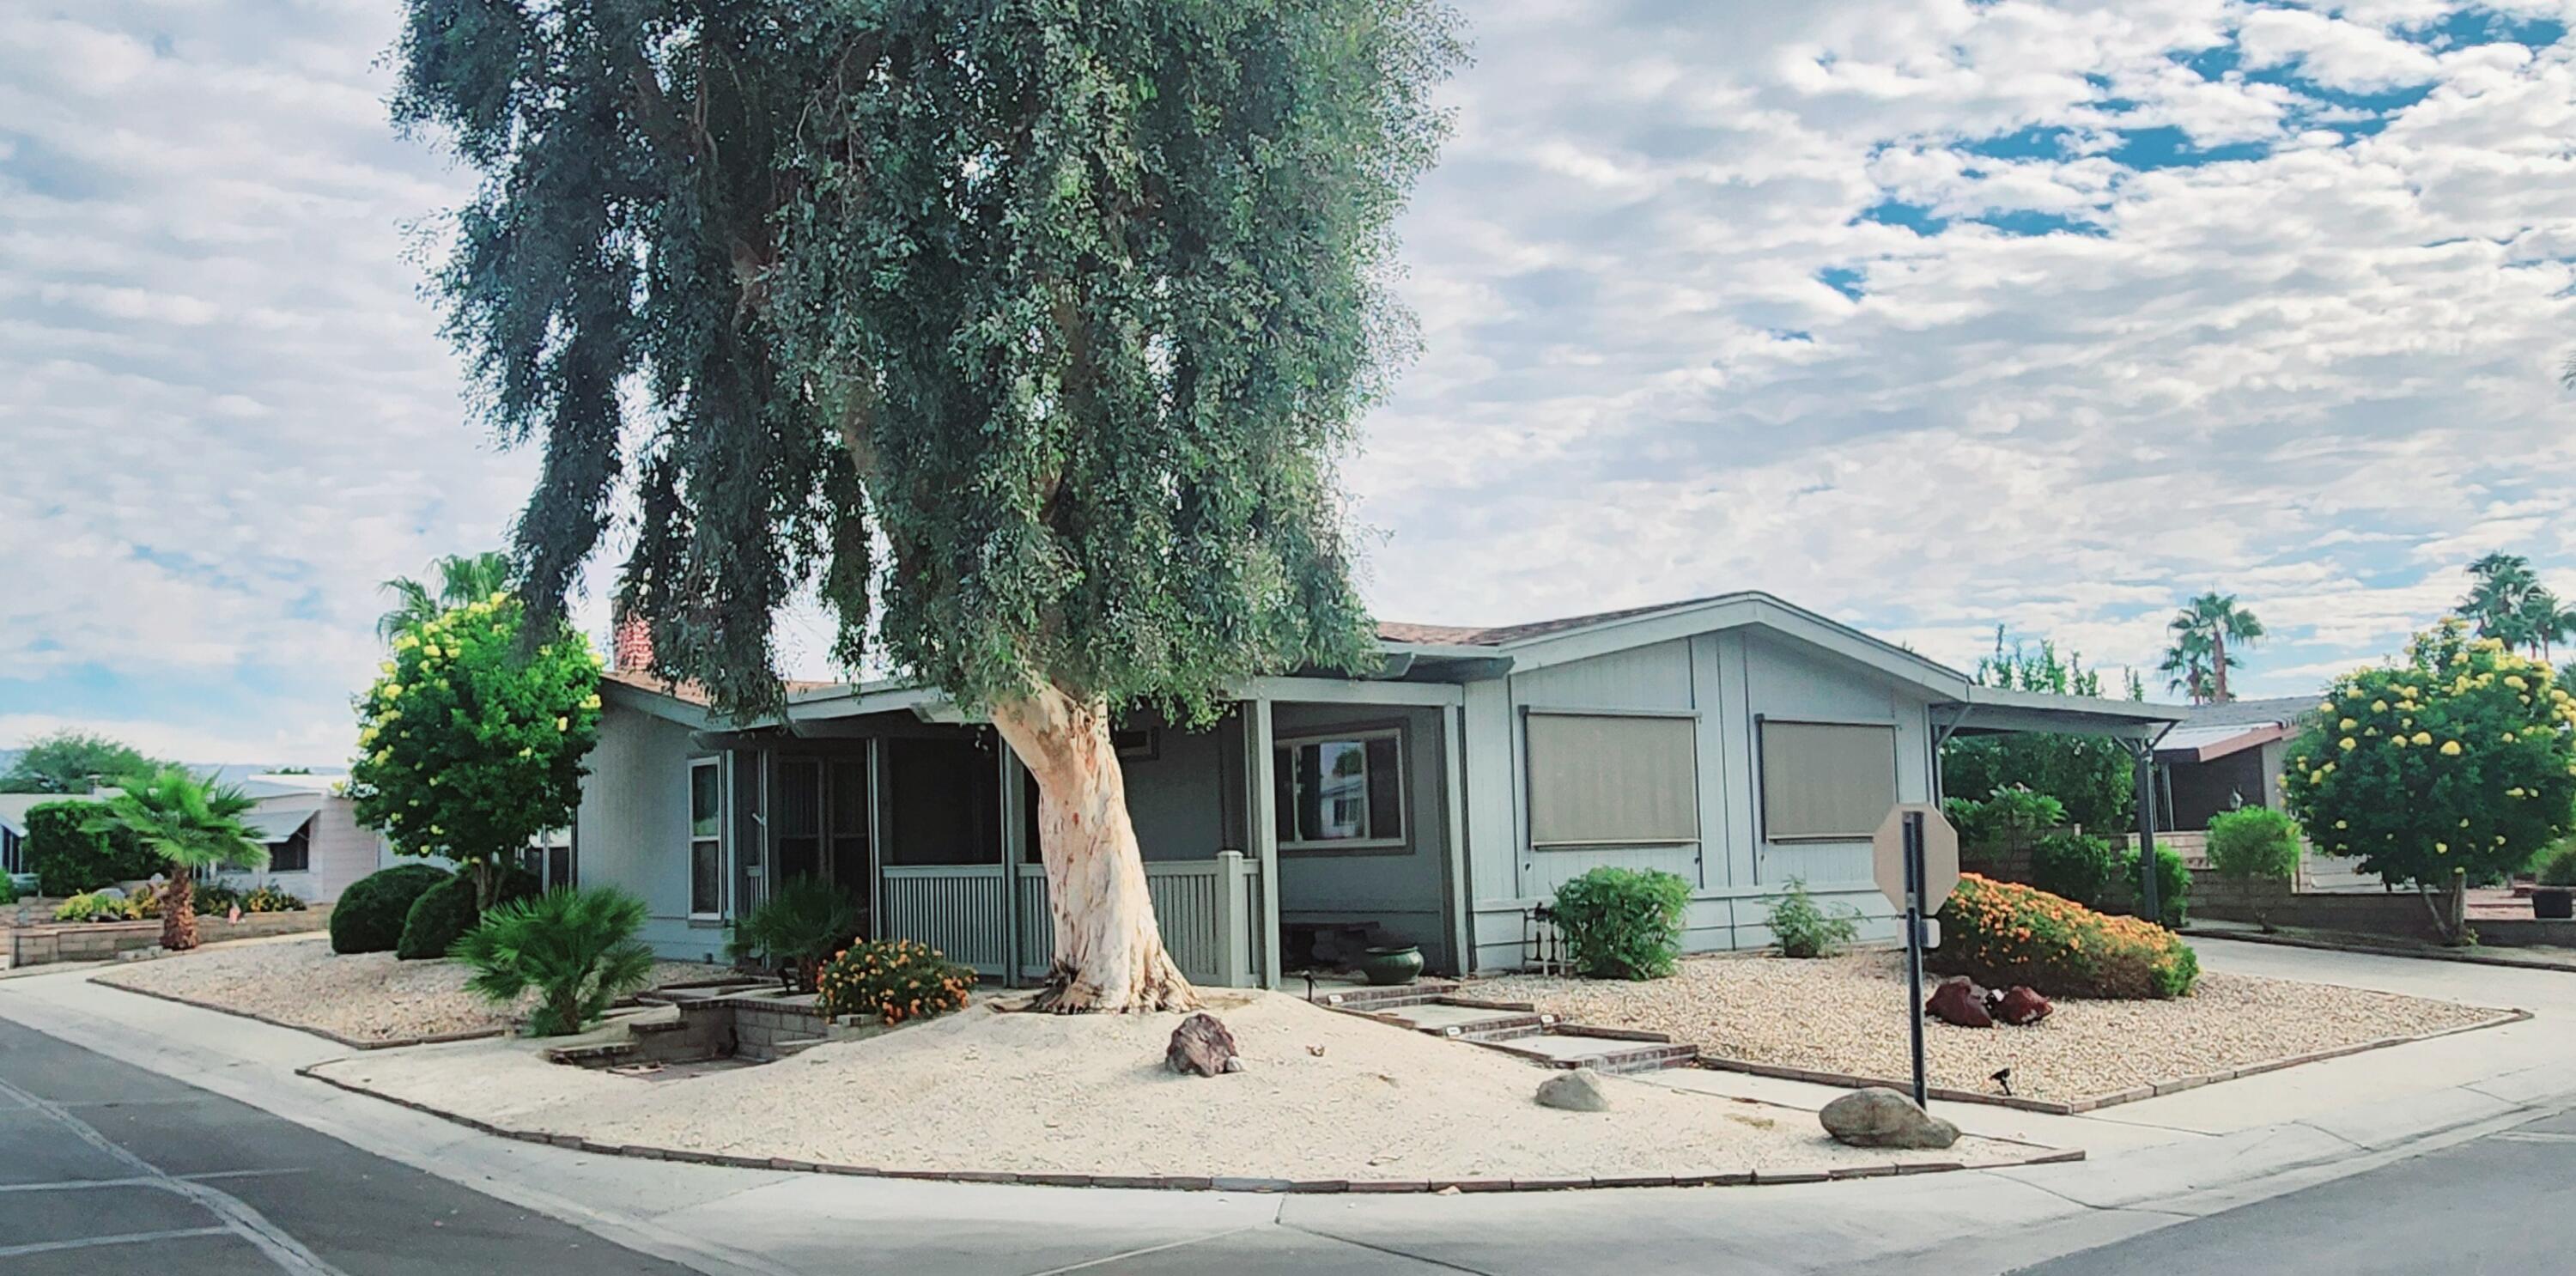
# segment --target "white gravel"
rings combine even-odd
[[[1993,1073],[2010,1066],[2016,1095],[2056,1102],[2105,1097],[2159,1082],[2180,1080],[2393,1037],[2408,1037],[2492,1021],[2504,1011],[2366,990],[2207,972],[2191,997],[2169,1001],[2056,999],[2054,1014],[2035,1027],[1968,1029],[1926,1019],[1926,1056],[1932,1085],[1994,1094]],[[1475,981],[1469,988],[1478,997],[1532,1003],[1580,1023],[1662,1032],[1716,1057],[1869,1077],[1901,1078],[1910,1072],[1902,955],[1872,951],[1816,961],[1739,955],[1686,960],[1672,979],[1635,983],[1521,975]]]
[[[325,937],[209,948],[112,969],[94,976],[94,981],[174,997],[214,1009],[250,1015],[364,1042],[408,1041],[431,1036],[502,1029],[513,1025],[516,1016],[465,990],[467,967],[444,960],[400,961],[392,953],[334,955]],[[708,976],[704,965],[658,962],[655,984]]]
[[[1893,1160],[1992,1162],[2030,1158],[2034,1148],[1971,1138],[1940,1154],[1845,1149],[1826,1139],[1812,1114],[1609,1078],[1615,1111],[1588,1115],[1540,1108],[1532,1096],[1547,1072],[1494,1052],[1320,1009],[1280,993],[1208,992],[1209,1006],[1237,1036],[1246,1070],[1217,1078],[1176,1077],[1160,1066],[1176,1015],[1059,1017],[998,1011],[993,1002],[867,1040],[821,1046],[782,1062],[655,1083],[543,1062],[528,1040],[497,1040],[373,1053],[319,1066],[330,1078],[496,1124],[596,1141],[892,1169],[1387,1180],[1650,1176],[1883,1165]]]

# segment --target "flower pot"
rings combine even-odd
[[[1359,964],[1359,970],[1369,984],[1380,986],[1402,985],[1413,982],[1424,968],[1424,960],[1417,944],[1368,948],[1364,958]]]
[[[2534,917],[2538,919],[2567,919],[2576,918],[2576,891],[2561,887],[2538,887],[2533,890],[2531,897]]]

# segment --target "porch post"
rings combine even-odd
[[[2145,920],[2155,924],[2161,917],[2155,850],[2156,798],[2154,778],[2154,745],[2146,740],[2132,740],[2130,744],[2135,760],[2135,780],[2138,827],[2141,912]]]
[[[1281,950],[1279,861],[1275,814],[1272,701],[1257,697],[1242,702],[1246,792],[1245,811],[1247,841],[1258,864],[1261,905],[1254,919],[1259,935],[1259,986],[1274,989],[1281,985],[1283,963]]]
[[[886,837],[888,822],[884,798],[886,767],[883,737],[871,736],[865,741],[865,767],[867,775],[867,811],[869,854],[869,932],[872,939],[885,939],[886,890],[883,869],[887,861]]]
[[[1463,705],[1445,706],[1442,718],[1442,745],[1444,769],[1443,848],[1447,885],[1447,907],[1453,962],[1460,976],[1472,973],[1474,936],[1470,900],[1470,879],[1465,825],[1463,751]]]
[[[1025,861],[1028,849],[1024,768],[1013,749],[997,738],[1000,834],[1005,928],[1004,942],[1005,986],[1019,986],[1026,963],[1019,949],[1023,928],[1020,914],[1019,866]]]

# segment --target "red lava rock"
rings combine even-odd
[[[1943,1021],[1960,1027],[1985,1028],[1992,1026],[1993,1020],[1984,1003],[1984,991],[1966,976],[1953,976],[1942,980],[1926,1003],[1926,1012]]]
[[[1174,1073],[1210,1077],[1241,1070],[1236,1041],[1229,1030],[1216,1017],[1199,1011],[1189,1016],[1176,1028],[1167,1047],[1166,1067]]]
[[[2034,1024],[2047,1017],[2054,1008],[2046,997],[2027,986],[2016,985],[1998,997],[1993,1008],[1993,1017],[2006,1024],[2020,1026]]]

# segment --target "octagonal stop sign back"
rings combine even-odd
[[[1906,903],[1902,823],[1907,812],[1922,812],[1925,895],[1924,914],[1938,913],[1955,886],[1959,876],[1959,846],[1956,832],[1935,803],[1899,803],[1894,807],[1873,836],[1874,882],[1901,913]]]

